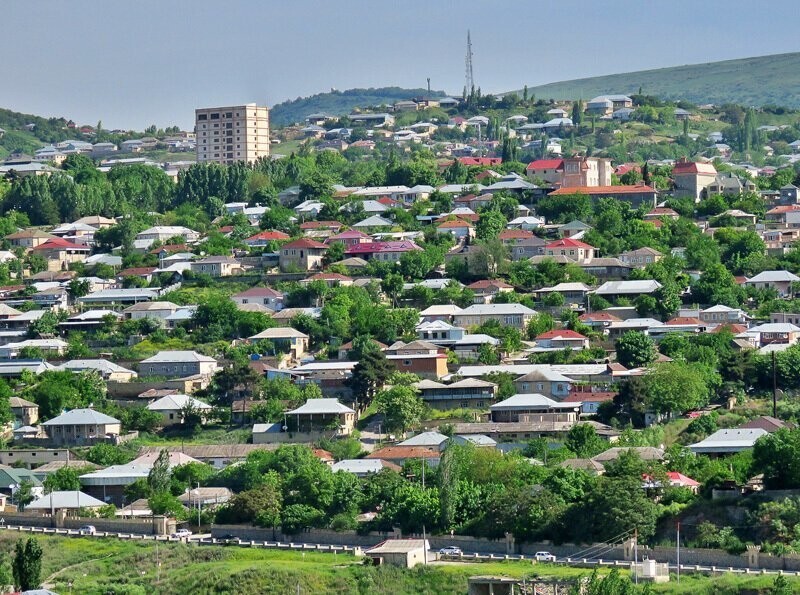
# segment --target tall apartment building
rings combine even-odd
[[[239,161],[251,162],[260,157],[268,157],[270,153],[269,124],[269,109],[265,106],[260,106],[253,103],[247,105],[196,109],[195,114],[196,149],[198,162],[213,162],[229,164]]]

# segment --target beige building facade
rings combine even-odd
[[[269,124],[269,109],[265,106],[260,106],[253,103],[247,105],[195,109],[196,152],[198,162],[215,162],[225,164],[230,164],[240,161],[252,162],[261,157],[268,157],[270,153]]]

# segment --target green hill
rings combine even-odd
[[[800,85],[800,53],[781,54],[640,71],[579,79],[529,87],[528,92],[541,99],[588,99],[602,94],[615,93],[636,93],[640,87],[645,94],[673,100],[681,99],[697,103],[733,103],[750,106],[775,105],[800,109],[800,95],[796,92]]]
[[[360,88],[316,94],[308,97],[301,97],[294,100],[288,100],[273,106],[270,111],[270,121],[275,126],[283,126],[302,121],[310,114],[320,112],[337,116],[348,114],[354,107],[363,107],[384,105],[390,105],[398,101],[428,95],[427,90],[422,88],[412,89],[407,89],[396,87],[386,87],[364,89]],[[444,96],[442,91],[432,91],[430,96]]]

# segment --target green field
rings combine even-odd
[[[266,593],[314,593],[379,595],[384,594],[401,595],[421,593],[453,595],[466,593],[468,577],[478,575],[574,580],[591,575],[590,570],[519,562],[461,563],[434,564],[409,570],[364,565],[363,560],[352,555],[191,545],[144,542],[109,539],[70,538],[39,535],[38,539],[43,549],[42,576],[45,586],[61,593],[136,595],[148,593],[171,594],[235,593],[239,595]],[[674,582],[652,588],[655,593],[738,593],[743,589],[763,589],[772,586],[773,578],[725,575],[719,577],[683,576],[680,585]],[[2,531],[0,535],[0,551],[10,554],[17,539],[29,535]],[[800,588],[800,581],[791,578],[794,589]]]
[[[656,69],[592,77],[528,87],[529,93],[543,99],[589,99],[600,94],[615,93],[627,94],[636,93],[641,86],[642,93],[672,100],[682,99],[696,103],[735,103],[747,106],[758,106],[770,104],[800,109],[800,95],[795,91],[800,85],[800,53],[782,54]]]

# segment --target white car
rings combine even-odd
[[[448,547],[441,548],[438,553],[441,555],[445,555],[456,556],[462,555],[462,550],[455,546],[446,546]]]
[[[191,536],[193,534],[190,530],[183,528],[185,529],[179,529],[174,532],[171,536],[171,537],[176,538],[187,538]]]
[[[536,552],[534,556],[536,561],[541,562],[556,562],[556,556],[551,553],[547,551],[540,551]]]
[[[91,525],[85,525],[81,527],[78,529],[80,535],[93,535],[97,532],[95,526]]]

